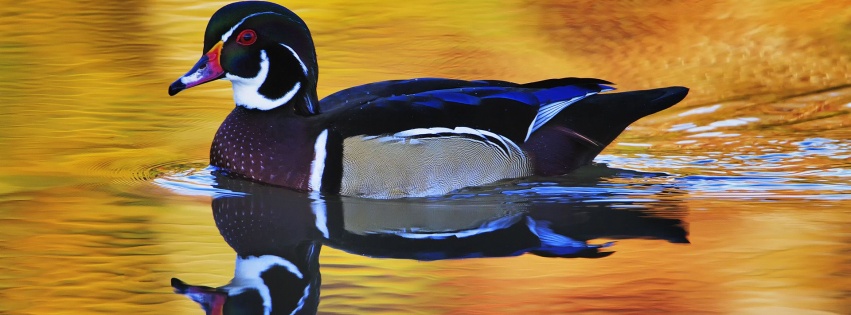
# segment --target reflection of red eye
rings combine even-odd
[[[244,30],[240,33],[239,34],[237,38],[237,43],[241,45],[246,46],[251,45],[256,42],[257,36],[254,30],[249,29],[245,29],[247,30]]]

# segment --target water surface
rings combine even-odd
[[[592,252],[607,252],[601,257],[554,257],[535,247],[503,248],[496,257],[444,260],[470,251],[402,257],[399,251],[380,252],[329,242],[320,253],[322,283],[319,314],[382,314],[669,313],[842,314],[851,308],[851,276],[848,197],[851,184],[851,10],[845,1],[704,1],[676,4],[665,1],[635,1],[602,5],[594,1],[428,1],[405,3],[374,1],[292,1],[285,3],[306,20],[314,34],[320,65],[319,93],[323,96],[343,88],[372,81],[423,76],[528,81],[565,76],[589,76],[613,81],[621,91],[682,84],[693,90],[687,99],[676,107],[637,122],[595,160],[599,164],[565,177],[526,179],[462,191],[447,197],[395,202],[386,208],[358,200],[339,201],[347,207],[386,209],[381,212],[346,212],[347,231],[364,236],[369,231],[409,231],[410,226],[447,228],[446,223],[489,222],[550,222],[553,231],[567,235]],[[168,280],[176,276],[192,284],[223,285],[232,277],[235,255],[215,224],[212,194],[221,193],[204,175],[211,137],[232,106],[228,83],[212,83],[169,99],[166,87],[198,60],[206,19],[225,2],[146,1],[53,3],[45,0],[3,4],[0,28],[0,237],[0,314],[202,313],[192,301],[173,293]],[[406,208],[407,217],[387,211]]]

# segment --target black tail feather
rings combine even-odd
[[[524,149],[532,155],[535,162],[535,172],[539,175],[559,175],[588,164],[629,125],[641,118],[668,108],[681,101],[689,93],[686,87],[668,87],[655,89],[593,95],[569,106],[539,130],[535,131],[523,145]]]
[[[684,99],[688,92],[686,87],[668,87],[656,89],[594,95],[568,107],[554,119],[555,123],[573,130],[604,145],[608,145],[628,126],[641,118],[671,107]]]

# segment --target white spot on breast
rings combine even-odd
[[[315,142],[314,149],[314,158],[311,164],[311,169],[309,181],[309,189],[313,191],[320,191],[322,178],[324,171],[325,161],[327,152],[326,151],[326,147],[328,131],[327,128],[320,133]]]

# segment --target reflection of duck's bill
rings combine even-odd
[[[176,278],[171,278],[171,285],[174,289],[176,293],[185,295],[194,301],[200,304],[205,311],[207,315],[223,315],[223,307],[227,297],[227,293],[215,288],[203,286],[196,286],[190,285]]]

